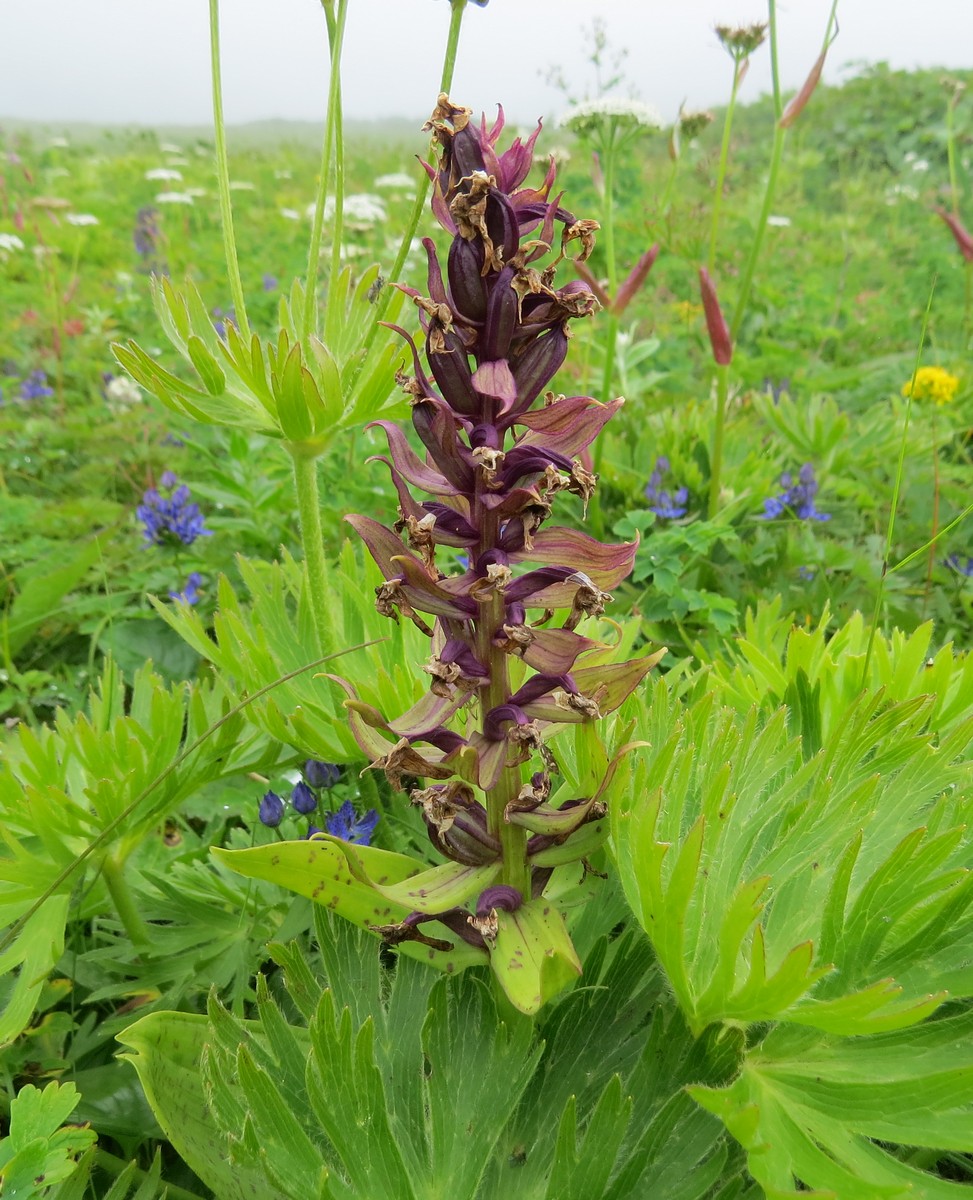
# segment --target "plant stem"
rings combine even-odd
[[[229,173],[222,100],[219,29],[219,0],[209,0],[211,63],[211,73],[218,184],[225,260],[237,327],[244,341],[249,342],[250,334],[236,244],[229,187]]]
[[[302,444],[290,443],[287,448],[292,460],[301,536],[309,593],[308,597],[320,652],[327,653],[334,643],[333,601],[329,581],[330,572],[323,540],[317,470],[317,456],[309,453]]]
[[[729,381],[729,364],[716,365],[717,402],[711,453],[708,517],[712,520],[716,516],[719,506],[725,426],[725,418]]]
[[[908,396],[891,503],[881,570],[863,666],[860,686],[863,691],[868,682],[871,657],[884,597],[885,580],[888,573],[892,548],[896,513],[903,477],[916,378],[920,366],[938,277],[934,277],[923,319]]]
[[[335,123],[340,120],[340,60],[347,9],[347,0],[338,0],[337,14],[333,21],[328,21],[331,56],[328,101],[316,199],[309,249],[305,285],[304,307],[300,328],[303,342],[314,332],[317,309],[317,284],[325,207],[335,139]]]
[[[396,258],[390,271],[389,280],[400,281],[406,260],[425,208],[431,182],[423,170],[412,209],[402,236]],[[451,15],[439,92],[448,93],[452,84],[463,14],[468,0],[451,0]],[[359,362],[353,381],[357,378],[357,372],[365,362],[386,314],[392,293],[387,289],[383,289],[375,305],[372,323],[362,344]],[[434,138],[430,146],[435,144]]]
[[[134,896],[125,878],[123,869],[109,853],[102,862],[101,870],[118,915],[134,947],[139,950],[147,949],[151,943],[150,931],[139,910]]]
[[[711,275],[715,269],[716,246],[721,206],[727,168],[731,129],[741,74],[742,61],[734,61],[734,72],[730,98],[725,117],[717,179],[712,213],[708,257],[706,262]]]
[[[618,285],[614,230],[614,187],[616,142],[614,122],[610,122],[606,141],[601,146],[604,172],[604,196],[601,229],[606,261],[607,287],[608,294],[613,304],[617,296]],[[618,329],[618,316],[611,307],[605,317],[605,332],[603,344],[604,361],[599,397],[603,403],[609,403],[613,378]],[[591,501],[589,515],[594,535],[599,538],[604,535],[604,520],[599,497],[596,492]],[[604,451],[605,440],[603,436],[596,442],[593,454],[593,469],[596,476],[600,475]]]
[[[335,192],[335,208],[332,232],[332,242],[330,272],[330,279],[335,280],[341,268],[341,253],[343,238],[343,218],[345,181],[342,106],[339,75],[335,106],[333,111],[329,108],[328,117],[333,125]],[[334,0],[321,0],[326,16],[329,44],[329,49],[333,52],[338,31],[334,8]]]

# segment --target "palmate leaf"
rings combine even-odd
[[[973,728],[967,721],[934,742],[924,731],[932,701],[919,698],[892,705],[880,695],[858,699],[816,754],[805,761],[800,744],[788,736],[786,713],[740,717],[718,708],[712,696],[699,697],[674,726],[665,684],[659,683],[651,708],[644,708],[635,731],[654,747],[641,752],[633,789],[612,812],[613,836],[625,895],[647,930],[691,1027],[699,1033],[712,1021],[794,1020],[838,1033],[865,1033],[917,1022],[937,1006],[947,977],[952,985],[968,982],[970,923],[965,914],[973,896],[966,874],[972,841],[965,827],[973,797],[968,750]]]
[[[224,578],[219,584],[219,609],[214,618],[214,637],[210,636],[199,615],[187,606],[157,605],[157,611],[201,656],[215,666],[222,677],[251,693],[325,654],[373,643],[346,655],[341,670],[359,682],[362,699],[394,717],[423,694],[423,686],[415,665],[429,656],[428,640],[408,621],[396,623],[376,613],[374,589],[380,578],[372,562],[365,563],[348,542],[330,576],[332,646],[319,646],[305,587],[304,566],[285,553],[279,563],[269,564],[239,559],[240,572],[249,593],[248,601],[241,600]],[[361,751],[351,733],[343,705],[344,693],[334,684],[310,671],[286,682],[247,708],[247,717],[279,742],[298,747],[303,755],[325,761],[352,762],[361,760]]]
[[[898,1145],[967,1152],[973,1151],[973,1014],[966,1012],[905,1030],[863,1038],[838,1038],[780,1025],[745,1060],[740,1076],[727,1088],[690,1087],[697,1102],[719,1116],[748,1152],[748,1168],[771,1198],[812,1194],[851,1200],[906,1200],[956,1200],[969,1195],[969,1187],[934,1176],[895,1156],[887,1147]]]
[[[28,1200],[44,1195],[49,1186],[63,1182],[75,1172],[77,1157],[97,1139],[95,1133],[87,1128],[65,1125],[81,1097],[72,1083],[61,1085],[51,1082],[42,1091],[32,1085],[25,1085],[10,1102],[9,1135],[0,1140],[0,1192],[6,1197]]]

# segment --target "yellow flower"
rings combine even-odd
[[[959,387],[959,379],[942,368],[933,366],[920,368],[916,373],[914,381],[907,381],[902,388],[902,395],[907,397],[911,395],[914,400],[923,401],[932,400],[936,405],[941,406],[952,402]]]

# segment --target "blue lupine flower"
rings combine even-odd
[[[304,779],[311,788],[318,789],[329,789],[335,786],[340,779],[341,767],[336,764],[312,759],[305,762],[303,768]]]
[[[780,483],[785,490],[778,495],[764,500],[764,513],[760,515],[761,519],[770,520],[784,515],[789,511],[800,520],[830,521],[830,515],[816,510],[815,499],[818,488],[813,465],[806,462],[800,469],[796,484],[790,471],[780,475]]]
[[[302,815],[308,815],[316,809],[318,802],[317,798],[309,786],[304,781],[300,781],[294,786],[291,797],[291,802],[295,810]]]
[[[199,599],[199,588],[202,582],[202,575],[198,572],[194,571],[189,573],[185,587],[181,592],[177,591],[170,591],[169,595],[171,599],[184,602],[190,605],[195,605]]]
[[[968,578],[973,578],[973,557],[968,556],[963,559],[959,553],[953,553],[944,560],[943,564],[958,574]]]
[[[172,491],[167,497],[154,487],[149,489],[143,494],[142,503],[136,508],[136,516],[143,522],[146,545],[164,545],[176,540],[187,546],[192,544],[198,537],[211,535],[212,531],[205,528],[203,516],[197,504],[190,502],[190,489],[185,485],[174,486],[179,482],[172,472],[166,471],[160,480],[160,488]]]
[[[48,386],[45,371],[38,369],[31,372],[25,380],[21,383],[18,394],[20,399],[26,401],[49,397],[54,395],[54,390]]]
[[[332,836],[345,841],[365,846],[370,845],[370,840],[379,819],[379,813],[373,808],[358,819],[352,803],[350,800],[345,802],[337,812],[328,815],[326,819],[327,832]]]
[[[265,825],[272,828],[278,827],[284,814],[284,803],[281,797],[272,791],[268,791],[261,800],[258,811],[259,820]]]
[[[779,403],[781,395],[784,394],[790,397],[791,393],[791,381],[784,376],[777,384],[769,377],[765,377],[762,384],[763,390],[771,396],[775,405]]]
[[[262,277],[262,285],[265,292],[276,290],[278,286],[278,280],[276,276],[270,273],[265,273]]]
[[[671,470],[670,463],[667,457],[659,456],[644,492],[650,503],[647,508],[659,517],[667,519],[675,519],[686,515],[688,504],[688,488],[684,486],[672,489],[664,489],[662,485]]]

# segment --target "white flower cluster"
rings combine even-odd
[[[181,181],[183,177],[181,172],[176,169],[163,167],[151,169],[145,172],[144,178],[149,181]]]
[[[559,125],[579,133],[585,133],[606,125],[610,122],[649,129],[660,129],[664,126],[661,114],[652,106],[641,101],[609,96],[583,102],[567,110],[560,118]]]
[[[157,194],[155,198],[156,203],[163,204],[176,204],[191,205],[195,202],[192,196],[184,192],[167,191]]]
[[[387,215],[384,203],[381,197],[368,193],[356,193],[345,196],[343,205],[344,219],[349,226],[366,226],[385,220]],[[327,196],[324,215],[326,220],[333,218],[335,211],[335,204],[333,196]],[[317,204],[313,202],[306,208],[306,215],[313,219]]]
[[[416,188],[416,180],[411,176],[403,172],[380,175],[374,181],[373,186],[378,189],[385,189],[389,190],[415,192]]]
[[[143,398],[140,388],[130,379],[126,376],[116,376],[107,383],[104,390],[105,397],[109,407],[116,412],[124,411],[133,405],[142,402]]]
[[[99,220],[95,215],[88,213],[77,213],[71,212],[66,214],[65,219],[68,224],[79,227],[86,226],[92,226],[100,224]]]
[[[14,234],[5,232],[0,232],[0,254],[8,254],[10,251],[24,250],[24,243],[21,238]]]

